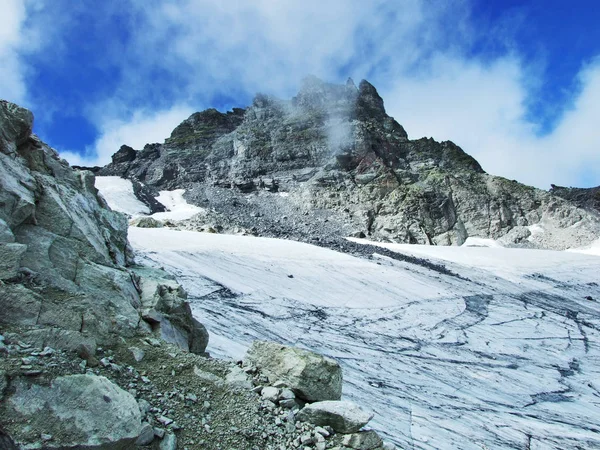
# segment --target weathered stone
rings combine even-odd
[[[151,425],[147,423],[143,423],[140,433],[136,441],[136,445],[141,446],[149,445],[154,439],[154,430]]]
[[[18,146],[22,145],[30,136],[33,124],[33,114],[26,109],[4,100],[0,100],[0,152],[8,154],[15,152]]]
[[[314,403],[308,404],[297,414],[297,420],[314,424],[320,426],[331,426],[336,432],[345,433],[353,433],[358,431],[372,419],[373,413],[368,413],[352,402],[342,401],[323,401]]]
[[[164,271],[146,268],[137,268],[133,269],[138,279],[138,285],[141,291],[140,297],[141,301],[142,318],[149,323],[164,341],[174,344],[185,350],[195,353],[203,353],[208,343],[208,333],[202,324],[192,317],[191,309],[186,300],[188,295],[179,284]]]
[[[38,437],[42,432],[52,434],[53,439],[45,444],[47,449],[58,449],[75,447],[82,448],[96,448],[121,450],[129,446],[133,446],[141,431],[141,415],[135,399],[129,394],[104,377],[92,375],[70,375],[54,379],[50,385],[39,385],[20,380],[14,383],[15,391],[7,398],[7,406],[11,412],[21,418],[20,422],[7,424],[9,433],[18,444],[25,445],[31,442],[32,432]]]
[[[342,383],[342,373],[341,368],[337,362],[330,358],[305,350],[270,342],[255,341],[247,353],[245,362],[253,365],[260,369],[263,374],[273,381],[282,380],[295,392],[297,396],[308,401],[331,400],[336,400],[341,397]]]
[[[130,347],[129,349],[135,361],[138,362],[142,361],[145,355],[145,352],[141,349],[137,347]]]
[[[354,449],[361,450],[371,450],[380,448],[383,444],[383,441],[375,431],[366,431],[364,432],[356,433],[347,435],[343,437],[342,444],[347,447]]]
[[[267,386],[262,389],[261,393],[261,397],[265,400],[271,401],[275,403],[278,400],[279,396],[279,389],[271,386]]]
[[[229,371],[225,378],[225,382],[230,385],[239,388],[248,389],[252,389],[253,385],[248,376],[241,368],[237,366],[233,366]]]
[[[0,323],[16,325],[35,325],[38,319],[43,301],[42,297],[20,284],[1,285],[0,294]]]
[[[166,433],[161,441],[159,445],[159,449],[162,450],[177,450],[177,439],[174,433]]]
[[[141,217],[137,217],[129,221],[129,225],[132,226],[142,228],[161,228],[164,226],[163,222],[156,219],[152,217],[142,216]]]
[[[13,278],[18,274],[18,270],[20,266],[21,258],[27,249],[27,246],[23,244],[13,243],[0,243],[0,280],[7,280]]]
[[[0,243],[13,243],[15,240],[14,235],[11,230],[7,223],[4,220],[0,219]]]

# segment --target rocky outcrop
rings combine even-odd
[[[306,401],[337,400],[341,399],[342,385],[342,371],[338,363],[330,358],[308,351],[271,342],[255,341],[247,352],[245,362],[250,365],[257,368],[273,383],[280,381],[292,390],[297,396]]]
[[[7,396],[0,409],[1,443],[14,441],[16,446],[42,442],[42,448],[124,449],[132,447],[141,432],[140,413],[134,398],[106,379],[90,374],[64,375],[39,370],[34,363],[55,351],[66,351],[83,359],[76,371],[97,366],[96,349],[100,346],[109,346],[141,336],[160,338],[190,352],[204,353],[209,333],[192,315],[183,289],[163,271],[129,267],[132,261],[127,239],[127,220],[124,215],[110,210],[94,186],[94,176],[91,172],[74,170],[53,150],[32,134],[33,115],[25,109],[0,100],[0,328],[20,337],[9,346],[0,338],[0,354],[25,352],[31,355],[21,359],[22,365],[16,371],[10,360],[1,363],[11,371],[7,378],[2,371],[0,391]]]
[[[94,176],[91,172],[74,170],[49,147],[32,134],[33,116],[28,110],[1,100],[0,105],[0,243],[0,324],[6,327],[24,327],[31,342],[75,349],[81,343],[108,343],[118,338],[151,333],[153,327],[160,336],[189,350],[203,352],[207,341],[206,331],[192,317],[182,289],[160,271],[134,272],[125,267],[131,260],[127,239],[127,221],[123,215],[110,210],[94,186]],[[148,293],[152,285],[157,292]],[[128,160],[123,156],[116,161]],[[171,291],[178,293],[169,297]]]
[[[187,200],[214,212],[214,216],[203,219],[209,223],[226,218],[223,230],[244,229],[255,234],[309,240],[346,236],[359,233],[375,240],[442,245],[460,245],[469,237],[503,239],[507,245],[564,249],[589,244],[600,232],[600,216],[550,193],[485,173],[478,162],[450,141],[438,143],[432,139],[410,140],[402,126],[386,113],[382,98],[370,83],[362,81],[357,88],[350,79],[346,85],[333,85],[309,76],[298,94],[290,102],[259,94],[248,109],[222,113],[213,109],[192,115],[176,128],[164,144],[151,144],[136,152],[122,148],[110,164],[97,173],[104,175],[118,175],[142,182],[156,189],[187,188]],[[190,227],[203,228],[207,224],[195,223]]]
[[[203,325],[193,318],[187,299],[187,293],[173,278],[166,275],[164,271],[148,268],[133,268],[133,272],[140,290],[141,310],[141,316],[164,341],[174,344],[185,350],[203,354],[208,343],[208,333]]]
[[[0,225],[2,240],[0,244],[0,256],[3,262],[0,275],[3,285],[0,294],[0,324],[15,326],[55,327],[104,339],[114,335],[131,335],[139,326],[139,297],[129,274],[123,267],[129,260],[126,232],[127,223],[123,216],[108,209],[94,187],[94,178],[91,173],[74,171],[52,150],[31,133],[33,117],[27,110],[6,102],[0,102],[0,128],[2,132],[2,146],[0,155]]]

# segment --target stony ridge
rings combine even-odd
[[[552,184],[550,192],[555,195],[570,201],[579,207],[593,210],[600,211],[600,186],[591,188],[583,188],[565,187],[554,185]]]
[[[213,109],[194,114],[177,127],[163,144],[148,144],[139,152],[123,146],[114,156],[112,163],[96,171],[101,175],[117,175],[141,182],[154,189],[185,188],[187,201],[206,208],[207,213],[188,225],[200,229],[210,227],[227,231],[241,230],[255,234],[313,241],[317,239],[329,241],[352,234],[361,234],[375,240],[443,245],[460,245],[469,237],[500,239],[507,245],[562,249],[589,244],[600,234],[600,216],[556,195],[485,173],[478,162],[452,142],[439,142],[426,138],[411,140],[402,126],[385,112],[383,100],[371,84],[363,80],[357,88],[351,79],[344,85],[330,84],[309,76],[305,81],[298,95],[287,101],[260,94],[248,108],[221,113]]]

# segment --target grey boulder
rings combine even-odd
[[[333,359],[308,351],[271,342],[255,341],[247,352],[245,363],[256,367],[272,382],[279,380],[283,381],[300,398],[308,401],[337,400],[341,399],[342,385],[342,370],[338,363]]]
[[[54,379],[50,385],[32,384],[20,378],[14,384],[15,391],[7,400],[8,412],[21,420],[9,425],[8,432],[18,445],[25,446],[34,442],[42,433],[52,435],[53,439],[44,444],[47,449],[77,448],[111,450],[121,450],[133,447],[142,430],[141,415],[138,405],[134,397],[104,377],[86,374],[65,376]]]
[[[319,426],[331,426],[336,432],[343,433],[354,433],[358,431],[372,419],[373,414],[365,411],[355,404],[347,401],[323,401],[306,405],[296,416],[298,421],[307,422]]]
[[[375,431],[367,431],[363,432],[357,433],[347,435],[343,437],[342,444],[346,447],[359,450],[368,450],[377,449],[381,448],[383,444],[382,440],[379,436]]]

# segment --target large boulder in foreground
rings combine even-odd
[[[262,374],[268,377],[270,382],[283,381],[299,398],[311,402],[325,400],[340,400],[342,391],[342,371],[340,365],[333,359],[305,350],[271,342],[255,341],[247,353],[245,362],[258,368]]]
[[[7,424],[7,431],[18,446],[25,447],[39,442],[41,436],[46,436],[43,449],[62,449],[71,448],[113,450],[121,450],[133,448],[142,428],[141,415],[138,405],[134,397],[104,377],[92,375],[69,375],[54,379],[50,385],[35,384],[20,378],[14,381],[11,387],[15,392],[5,400],[6,411],[14,420]]]
[[[323,401],[306,405],[297,415],[296,419],[303,422],[307,422],[319,426],[331,426],[336,432],[343,433],[354,433],[358,431],[372,419],[373,414],[365,411],[355,404],[347,401]]]

